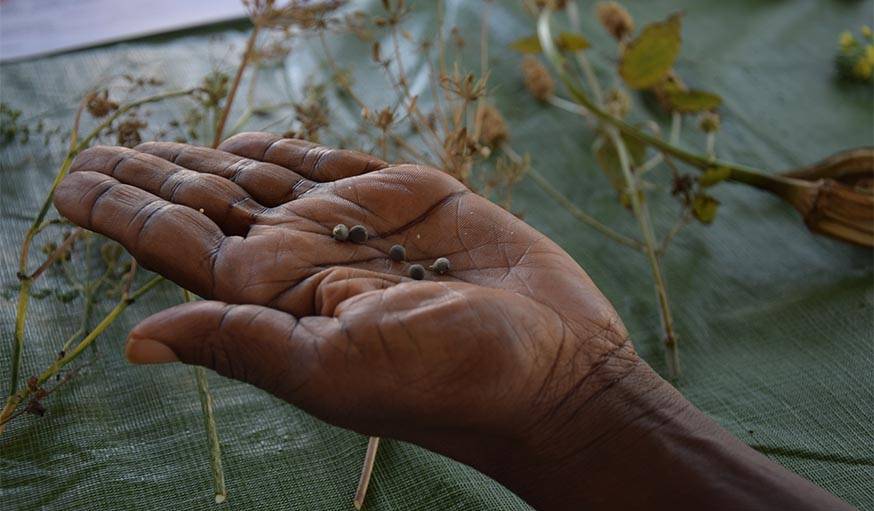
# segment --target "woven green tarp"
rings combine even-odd
[[[673,245],[664,264],[681,340],[684,375],[678,386],[691,401],[755,448],[862,509],[874,509],[874,263],[870,252],[809,234],[793,211],[771,196],[734,185],[722,185],[714,192],[723,205],[714,226],[688,228]],[[130,367],[120,353],[126,331],[142,317],[179,301],[178,289],[164,284],[123,316],[101,339],[88,369],[47,402],[47,416],[18,418],[0,439],[0,509],[206,509],[214,507],[200,409],[190,369],[183,367]],[[717,149],[722,157],[775,171],[812,162],[838,150],[873,143],[872,87],[841,83],[835,77],[833,61],[839,32],[872,22],[872,1],[625,1],[640,24],[684,9],[684,47],[677,68],[688,83],[723,95],[723,128]],[[210,375],[230,495],[227,509],[349,509],[367,439],[324,424],[252,387]],[[123,72],[161,76],[170,88],[194,85],[216,63],[229,70],[246,34],[242,24],[109,46],[0,66],[0,98],[15,107],[66,125],[82,92]],[[577,118],[529,100],[518,77],[518,56],[506,48],[513,39],[533,33],[533,21],[512,2],[496,2],[492,14],[492,84],[497,103],[509,121],[515,150],[530,152],[534,165],[576,202],[626,233],[635,233],[634,225],[592,160],[592,132]],[[615,305],[645,358],[658,370],[663,370],[654,295],[643,256],[618,246],[574,220],[527,179],[516,189],[515,208],[532,224],[554,239],[582,264]],[[367,509],[528,509],[518,498],[477,472],[411,445],[386,440],[381,447]],[[0,285],[15,286],[18,246],[63,154],[62,141],[47,147],[36,136],[30,144],[6,146],[0,153]],[[23,370],[29,376],[46,365],[78,324],[81,302],[32,301]],[[263,75],[261,90],[281,98],[303,86],[308,76],[327,73],[317,54],[300,46],[285,67]],[[330,40],[341,61],[354,66],[359,90],[378,99],[383,86],[367,88],[367,76],[377,72],[369,62],[366,47],[349,37]],[[448,2],[447,26],[458,24],[469,40],[464,53],[476,63],[480,1]],[[5,397],[15,310],[13,297],[0,298],[0,391]],[[433,2],[417,2],[407,27],[417,38],[433,30]],[[592,18],[590,2],[580,2],[585,32],[599,49],[614,47]],[[671,203],[655,203],[658,229],[666,230],[672,222]],[[596,49],[591,56],[604,79],[614,53]],[[151,108],[153,125],[169,115],[168,106]],[[410,75],[421,71],[411,54]],[[361,4],[374,10],[379,2]]]

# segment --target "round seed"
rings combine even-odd
[[[396,244],[391,247],[389,252],[389,256],[393,261],[400,262],[405,260],[406,256],[406,252],[404,246]]]
[[[444,257],[440,257],[434,261],[430,268],[433,271],[438,274],[442,275],[446,273],[451,269],[451,265],[449,260]]]
[[[412,279],[416,280],[420,280],[424,279],[425,275],[425,269],[422,265],[418,264],[414,264],[409,267],[409,275]]]
[[[367,241],[368,235],[365,227],[361,225],[354,225],[348,232],[348,237],[350,241],[357,243],[363,243]]]
[[[332,231],[332,236],[335,240],[340,241],[345,241],[349,236],[349,230],[346,225],[342,224],[337,224]]]

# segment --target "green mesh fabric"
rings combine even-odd
[[[729,183],[714,190],[722,205],[714,226],[692,226],[677,239],[664,264],[681,343],[684,375],[678,386],[691,401],[756,449],[863,509],[874,509],[874,399],[872,253],[809,234],[795,213],[773,197]],[[45,418],[18,418],[0,439],[0,506],[4,509],[214,509],[204,433],[192,373],[186,366],[132,367],[123,360],[121,349],[127,330],[141,318],[179,302],[179,291],[166,283],[130,309],[98,342],[98,349],[85,355],[89,367],[49,401]],[[625,1],[639,24],[684,9],[684,46],[677,68],[688,84],[723,95],[723,127],[717,148],[721,156],[776,171],[817,160],[837,150],[872,143],[872,88],[836,81],[833,62],[839,32],[872,23],[872,1],[787,2],[696,0]],[[251,387],[210,374],[230,496],[226,509],[349,509],[367,438],[327,425]],[[193,85],[216,63],[229,71],[246,35],[242,23],[120,44],[0,66],[1,100],[57,123],[68,123],[81,92],[123,72],[162,77],[169,88]],[[514,149],[532,154],[533,164],[577,203],[630,235],[636,229],[591,157],[592,132],[577,118],[529,99],[518,76],[518,57],[506,48],[516,38],[533,33],[533,22],[514,3],[497,2],[492,12],[491,81],[497,104],[509,122]],[[644,257],[611,243],[575,220],[526,179],[515,193],[515,209],[574,256],[613,302],[632,333],[638,350],[657,370],[664,371],[654,296]],[[389,440],[382,444],[367,503],[367,509],[528,509],[506,489],[471,469],[411,445]],[[0,284],[14,287],[19,244],[64,152],[61,141],[46,147],[36,136],[30,144],[5,146],[0,153]],[[23,370],[29,376],[44,367],[79,323],[81,302],[32,300]],[[308,77],[328,74],[316,51],[300,44],[285,66],[261,72],[260,100],[298,98]],[[355,73],[358,88],[377,105],[390,103],[368,57],[368,48],[349,37],[330,40],[335,55]],[[446,8],[447,25],[458,25],[469,40],[462,52],[467,62],[476,63],[480,3],[453,1]],[[585,35],[593,40],[592,60],[603,79],[614,60],[611,41],[593,18],[591,3],[580,1]],[[0,298],[0,390],[5,396],[14,319],[14,294]],[[433,2],[419,1],[406,27],[418,38],[434,29]],[[654,200],[657,228],[667,230],[674,219],[670,201]],[[153,127],[177,113],[184,102],[149,108]],[[409,75],[424,72],[415,54],[408,55]],[[686,143],[701,147],[702,141],[692,136]],[[361,4],[374,10],[379,2]]]

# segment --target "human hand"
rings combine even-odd
[[[96,146],[79,154],[57,191],[54,205],[71,221],[119,241],[141,264],[209,300],[174,306],[141,322],[130,334],[126,356],[135,363],[181,362],[209,367],[224,375],[254,384],[330,423],[366,434],[410,441],[469,464],[498,479],[538,507],[561,507],[562,503],[604,502],[602,495],[619,492],[632,472],[604,464],[613,461],[614,429],[637,438],[639,417],[646,436],[658,414],[686,414],[691,406],[640,362],[615,311],[582,269],[556,244],[511,214],[470,191],[443,172],[418,165],[391,165],[369,156],[260,133],[233,136],[217,150],[172,143],[146,143],[134,149]],[[451,271],[415,282],[407,276],[411,262],[429,266],[438,256],[450,259]],[[362,243],[334,241],[331,228],[338,224],[365,226],[370,238]],[[570,501],[554,485],[589,469],[586,484],[564,490],[582,496]],[[394,243],[406,247],[407,262],[393,262],[387,253]]]

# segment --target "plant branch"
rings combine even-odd
[[[213,410],[213,399],[209,390],[206,370],[202,367],[196,366],[192,368],[197,387],[209,449],[210,465],[213,481],[216,503],[220,504],[226,501],[228,496],[223,469],[221,453],[221,446]],[[184,302],[192,302],[192,296],[188,290],[181,288]]]
[[[374,465],[380,441],[380,437],[370,437],[369,439],[360,477],[353,502],[354,507],[359,511],[363,506]]]
[[[37,387],[57,374],[63,367],[76,358],[102,334],[121,314],[129,306],[164,280],[162,276],[155,276],[137,290],[129,294],[124,294],[122,298],[117,304],[90,333],[81,340],[74,348],[57,359],[37,377],[36,382]],[[25,387],[10,395],[4,408],[0,413],[0,435],[5,430],[5,426],[19,404],[29,397],[32,392],[31,387]]]
[[[540,38],[544,53],[548,57],[562,82],[575,101],[584,107],[601,121],[616,128],[623,134],[638,140],[701,170],[715,166],[728,168],[731,173],[729,179],[773,192],[780,193],[791,187],[797,187],[802,181],[775,175],[771,175],[757,168],[712,158],[708,156],[689,151],[668,142],[659,137],[643,131],[623,120],[612,115],[592,101],[570,76],[565,66],[564,58],[558,51],[551,40],[544,40],[542,34]],[[550,9],[543,9],[538,22],[538,34],[542,31],[548,35],[550,31],[549,25]]]
[[[148,103],[156,102],[193,93],[197,88],[152,95],[123,105],[118,108],[81,140],[77,140],[78,136],[79,121],[84,101],[77,111],[71,136],[71,144],[44,200],[37,215],[32,222],[23,240],[19,258],[18,275],[21,282],[16,312],[16,317],[9,384],[9,399],[18,391],[18,380],[22,355],[24,347],[24,331],[31,287],[35,279],[27,277],[27,265],[32,242],[37,233],[43,229],[43,221],[50,207],[53,196],[58,186],[68,172],[76,155],[89,145],[102,131],[108,127],[119,117],[132,109]]]
[[[222,140],[224,129],[245,69],[250,60],[260,27],[258,23],[254,22],[253,29],[247,41],[243,56],[234,78],[219,119],[216,125],[215,133],[212,145],[213,148],[218,147]]]

